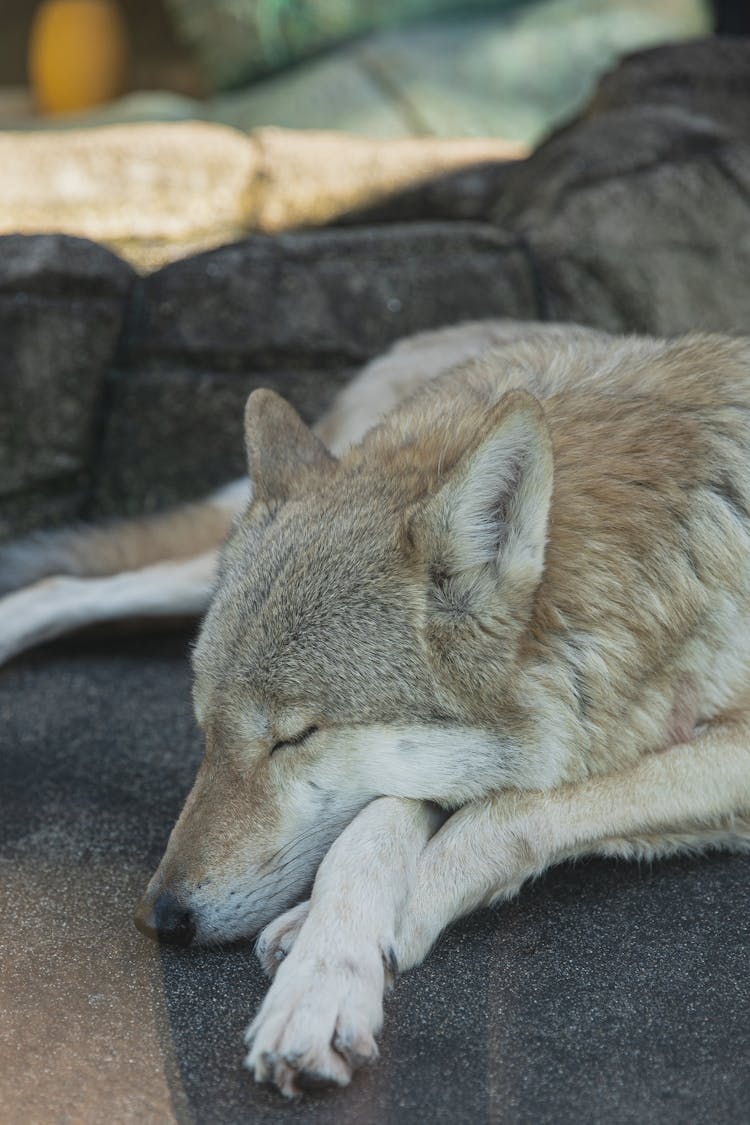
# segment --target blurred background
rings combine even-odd
[[[743,31],[750,20],[746,3],[699,0],[154,0],[4,0],[0,41],[0,127],[30,128],[110,122],[199,118],[249,129],[264,125],[344,129],[380,137],[492,135],[532,143],[584,103],[599,76],[621,55],[652,44],[694,37],[714,30]]]

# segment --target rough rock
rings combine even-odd
[[[0,536],[72,517],[83,493],[100,425],[104,379],[121,334],[127,296],[133,279],[132,270],[102,247],[81,240],[52,236],[0,238],[0,338],[4,342],[0,359]]]
[[[72,300],[92,297],[122,299],[127,296],[134,278],[133,270],[115,255],[85,239],[53,235],[24,237],[11,235],[0,237],[0,295],[17,298],[21,294],[43,298]]]
[[[750,218],[750,147],[729,149],[656,164],[631,177],[605,177],[561,196],[547,222],[528,231],[528,245],[536,260],[540,300],[545,318],[572,320],[617,332],[643,332],[668,336],[694,331],[748,333],[750,246],[747,235]]]
[[[750,51],[746,41],[704,41],[675,49],[659,48],[633,56],[604,81],[600,92],[579,121],[554,135],[526,161],[509,169],[491,215],[497,224],[524,237],[535,259],[543,317],[550,319],[571,319],[615,331],[635,331],[669,335],[694,330],[747,333],[750,246],[746,235],[750,221]]]
[[[190,499],[245,471],[240,421],[246,395],[257,386],[270,386],[286,396],[312,422],[357,367],[401,336],[461,318],[497,315],[534,316],[534,293],[524,251],[491,227],[455,224],[425,224],[367,230],[305,232],[273,238],[258,237],[175,263],[140,281],[119,358],[124,367],[111,376],[109,423],[100,447],[96,484],[87,512],[89,516],[152,510],[177,499]]]
[[[750,98],[750,67],[747,60],[747,41],[735,36],[715,37],[682,44],[677,51],[672,45],[658,46],[629,55],[616,67],[603,76],[597,89],[584,112],[584,116],[594,116],[627,106],[631,107],[648,104],[664,108],[670,106],[699,117],[711,118],[736,135],[750,137],[750,116],[747,112],[747,103]]]
[[[250,363],[270,370],[281,361],[324,368],[327,363],[364,361],[401,336],[461,319],[495,315],[530,317],[535,309],[525,258],[515,241],[490,227],[467,224],[416,224],[340,231],[313,231],[270,238],[258,237],[169,265],[142,281],[142,313],[131,326],[126,348],[129,363],[188,356],[192,366],[246,369]]]
[[[336,388],[352,377],[352,369],[234,372],[159,367],[146,371],[118,371],[112,377],[109,421],[99,453],[99,469],[87,507],[88,516],[104,517],[155,511],[177,500],[198,497],[245,473],[242,421],[247,394],[259,387],[271,387],[288,398],[310,422],[324,409]]]

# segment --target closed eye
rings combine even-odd
[[[300,732],[300,733],[290,738],[282,740],[274,744],[270,751],[271,755],[281,749],[297,746],[301,744],[319,730],[318,726],[313,725]]]

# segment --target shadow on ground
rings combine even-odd
[[[290,1107],[272,1092],[254,1087],[241,1066],[241,1032],[266,988],[250,949],[188,952],[157,949],[132,928],[131,909],[157,860],[201,754],[191,717],[185,633],[113,640],[89,639],[47,649],[0,671],[0,964],[0,1054],[0,1116],[8,1122],[189,1122],[224,1125],[289,1121],[346,1125],[478,1122],[519,1125],[651,1122],[733,1125],[748,1121],[750,1018],[747,1002],[750,858],[722,855],[661,863],[650,867],[595,861],[562,867],[530,887],[513,903],[467,920],[445,936],[427,964],[401,980],[388,1004],[381,1061],[349,1088]]]

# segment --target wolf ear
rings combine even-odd
[[[504,597],[512,602],[529,596],[541,580],[553,481],[553,467],[550,437],[541,406],[533,396],[523,391],[513,391],[504,396],[489,416],[486,435],[475,450],[461,460],[418,518],[414,536],[428,558],[431,581],[440,602],[453,609],[458,605],[475,612],[484,593],[494,603],[499,583]]]
[[[266,501],[282,501],[287,499],[294,486],[307,471],[324,469],[335,464],[335,460],[320,440],[302,420],[296,410],[280,396],[269,389],[258,389],[251,393],[246,404],[244,420],[246,449],[249,475],[254,499]]]

